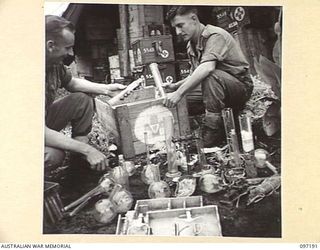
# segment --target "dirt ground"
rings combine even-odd
[[[258,203],[249,206],[245,206],[245,201],[240,200],[239,207],[221,204],[220,200],[226,199],[227,191],[223,191],[213,194],[209,194],[202,192],[198,187],[193,195],[203,195],[204,205],[218,205],[218,208],[223,236],[244,237],[281,237],[281,192],[279,189],[271,195],[266,197]],[[117,216],[110,224],[103,224],[99,223],[94,219],[93,215],[94,203],[103,197],[99,196],[91,200],[79,213],[72,217],[65,218],[54,225],[44,222],[43,232],[47,234],[115,234],[117,221]],[[55,176],[51,177],[50,181],[54,181],[60,183],[60,194],[63,204],[66,205],[80,197],[82,195],[96,186],[102,174],[88,169],[83,161],[79,161],[79,163],[75,164],[77,169],[71,168],[67,168],[61,171]],[[263,148],[272,153],[271,162],[281,171],[280,165],[281,161],[281,136],[279,132],[273,137],[266,137],[258,124],[253,128],[256,136],[255,143],[256,148]],[[147,192],[148,186],[141,181],[140,173],[139,171],[130,178],[130,191],[135,201],[148,198]],[[273,173],[263,168],[258,174],[260,177],[269,176]],[[135,159],[136,162],[141,160],[145,156],[140,156]],[[166,171],[166,167],[161,167],[162,174]],[[174,185],[170,188],[174,190]]]

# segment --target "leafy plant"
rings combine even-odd
[[[272,104],[268,108],[262,119],[263,128],[267,136],[272,136],[280,130],[281,126],[281,68],[276,64],[269,60],[264,56],[260,56],[258,59],[254,58],[254,66],[258,74],[264,82],[271,86],[272,91],[273,91],[277,98],[278,99],[272,99]]]

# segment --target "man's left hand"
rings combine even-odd
[[[166,107],[170,108],[174,108],[182,98],[182,96],[178,91],[174,91],[176,92],[168,93],[166,98],[164,99],[163,103]]]

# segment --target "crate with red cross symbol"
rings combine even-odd
[[[148,64],[155,62],[158,63],[171,62],[175,60],[173,45],[172,36],[170,35],[162,35],[156,36],[146,37],[138,40],[132,43],[132,47],[134,60],[136,66],[140,66]]]
[[[159,70],[163,83],[172,83],[177,81],[176,72],[176,68],[174,63],[163,63],[158,65]],[[145,78],[146,82],[146,86],[153,86],[155,85],[152,73],[151,72],[148,65],[142,65],[144,66],[139,66],[134,68],[134,74],[136,78],[140,78],[142,76]]]

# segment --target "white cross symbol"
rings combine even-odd
[[[166,82],[171,83],[173,82],[173,77],[171,76],[167,76],[166,78]]]
[[[243,20],[245,15],[245,11],[244,8],[240,7],[237,7],[234,12],[234,16],[235,20],[239,22]]]

